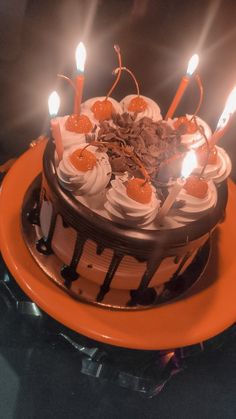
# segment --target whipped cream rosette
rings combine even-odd
[[[100,114],[104,115],[108,112],[109,117],[103,119],[109,120],[111,117],[111,113],[109,112],[111,109],[112,113],[122,113],[122,108],[119,102],[114,99],[110,97],[106,100],[106,96],[101,96],[103,97],[96,97],[89,99],[83,103],[83,108],[85,112],[87,111],[92,113],[94,119],[95,119],[96,123],[99,123],[99,118],[96,118],[97,114],[96,115],[96,111]],[[106,109],[106,102],[108,102],[108,109]]]
[[[91,133],[96,127],[97,122],[94,117],[92,112],[87,109],[84,109],[83,104],[81,107],[81,115],[85,116],[89,119],[88,123],[89,123],[91,128],[89,132],[84,133],[75,132],[77,131],[68,130],[67,125],[68,118],[72,117],[70,115],[66,115],[62,117],[57,118],[59,122],[62,141],[64,149],[67,149],[74,145],[85,143],[85,138],[86,134]]]
[[[178,209],[173,208],[168,214],[174,220],[183,225],[196,219],[202,216],[205,212],[209,210],[215,206],[217,201],[217,191],[213,181],[209,180],[207,183],[208,189],[207,187],[207,192],[204,197],[199,198],[190,194],[183,188],[181,190],[178,196],[178,201],[183,201],[184,203],[182,207]]]
[[[187,147],[190,148],[196,148],[206,143],[206,141],[204,137],[197,127],[195,130],[194,125],[194,121],[191,121],[188,127],[186,124],[186,133],[182,134],[181,135],[181,143]],[[212,132],[210,128],[207,123],[200,118],[201,117],[195,116],[198,125],[204,130],[205,135],[209,140],[210,136],[211,138]],[[175,118],[172,122],[169,118],[168,123],[170,123],[172,127],[178,129],[181,125],[180,120],[181,122],[181,118]],[[186,114],[186,116],[182,118],[190,122],[193,115]],[[184,121],[182,125],[185,125]]]
[[[230,159],[228,155],[223,148],[219,147],[220,146],[215,146],[216,154],[216,162],[209,164],[207,164],[205,168],[203,173],[203,177],[206,179],[212,179],[216,184],[220,183],[228,177],[230,173],[232,168],[232,164]],[[195,170],[194,172],[198,174],[202,172],[203,166],[199,165]]]
[[[97,147],[90,146],[85,149],[86,145],[85,143],[78,146],[73,146],[64,152],[63,157],[58,166],[57,171],[59,181],[64,188],[71,191],[76,195],[83,195],[90,196],[97,195],[105,189],[111,178],[111,168],[107,154],[99,151]],[[73,163],[72,157],[78,150],[81,150],[76,158],[81,158],[82,156],[91,158],[93,156],[91,166],[90,164],[85,168],[88,170],[79,170]]]
[[[155,122],[162,120],[162,117],[160,109],[156,102],[149,98],[145,96],[140,95],[139,97],[147,104],[146,108],[142,111],[137,113],[136,119],[138,120],[144,117],[148,117],[152,119]],[[137,95],[128,95],[122,99],[120,103],[122,108],[122,112],[127,112],[132,114],[136,113],[129,110],[129,107],[132,100],[137,98]]]
[[[122,177],[116,176],[114,180],[111,181],[111,188],[106,192],[107,200],[105,204],[105,208],[112,218],[122,223],[142,227],[149,225],[155,219],[160,205],[160,201],[156,197],[155,188],[150,185],[151,191],[151,195],[149,203],[140,203],[128,196],[126,184],[128,180],[128,175]],[[144,182],[146,180],[141,180]]]

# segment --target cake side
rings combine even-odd
[[[57,255],[64,265],[62,271],[63,278],[68,281],[80,275],[95,282],[104,288],[104,284],[108,284],[108,288],[127,289],[142,289],[155,286],[161,287],[172,278],[184,272],[191,263],[198,252],[209,237],[211,232],[223,218],[227,200],[227,185],[225,181],[217,189],[217,204],[213,209],[199,219],[189,224],[176,229],[152,231],[140,229],[128,228],[105,219],[87,208],[75,199],[69,191],[64,191],[55,175],[54,146],[49,141],[44,156],[44,176],[45,200],[41,209],[40,222],[43,233],[44,241],[50,241],[52,251]]]

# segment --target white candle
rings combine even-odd
[[[62,158],[64,149],[63,148],[62,139],[60,129],[59,121],[55,118],[57,115],[59,109],[60,103],[60,98],[56,91],[55,91],[49,96],[48,103],[49,112],[51,119],[51,123],[52,137],[54,138],[56,150],[58,157],[59,160],[63,159]]]
[[[197,160],[195,152],[191,149],[186,155],[183,161],[181,176],[181,178],[178,178],[174,186],[172,187],[170,192],[163,204],[158,214],[158,220],[160,221],[166,216],[176,199],[184,185],[185,185],[187,177],[189,176],[197,165]]]

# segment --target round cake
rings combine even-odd
[[[181,286],[184,273],[190,275],[198,261],[198,257],[218,223],[223,219],[227,202],[227,178],[231,169],[230,159],[221,147],[208,148],[207,143],[212,131],[202,119],[188,115],[173,120],[163,121],[158,104],[151,99],[140,95],[129,95],[119,103],[115,99],[103,97],[88,100],[81,105],[80,115],[58,117],[64,150],[62,158],[58,159],[53,139],[49,138],[43,157],[43,168],[40,193],[33,203],[31,209],[27,207],[28,221],[36,227],[36,251],[46,256],[43,263],[54,254],[60,262],[60,280],[71,293],[76,293],[75,283],[87,281],[83,297],[91,302],[88,289],[93,293],[92,302],[109,304],[109,293],[125,291],[127,297],[124,306],[139,306],[151,304],[165,294],[172,284]],[[191,174],[184,181],[168,212],[163,216],[162,211],[167,198],[181,177],[182,163],[189,151],[193,149],[197,157],[197,163]]]

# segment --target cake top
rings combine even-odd
[[[219,130],[212,135],[209,125],[195,114],[191,115],[187,114],[178,118],[172,118],[179,99],[177,92],[164,121],[162,117],[159,105],[153,100],[140,94],[138,83],[133,73],[122,66],[119,48],[115,45],[119,66],[115,71],[116,80],[106,96],[92,98],[81,104],[81,73],[76,79],[75,114],[54,119],[59,128],[60,136],[54,135],[56,147],[59,139],[62,143],[63,153],[58,153],[57,172],[58,179],[62,187],[68,190],[84,205],[103,216],[116,222],[151,229],[161,228],[166,222],[176,227],[190,222],[215,206],[217,199],[216,185],[221,182],[229,175],[231,168],[230,160],[225,151],[216,145],[219,134]],[[135,81],[137,94],[129,95],[118,102],[110,96],[121,77],[122,70],[127,70]],[[188,175],[184,175],[183,162],[190,151],[195,154],[194,164],[188,169]],[[197,112],[202,99],[202,89],[199,75],[197,79],[201,94]],[[188,67],[185,83],[192,76]]]

